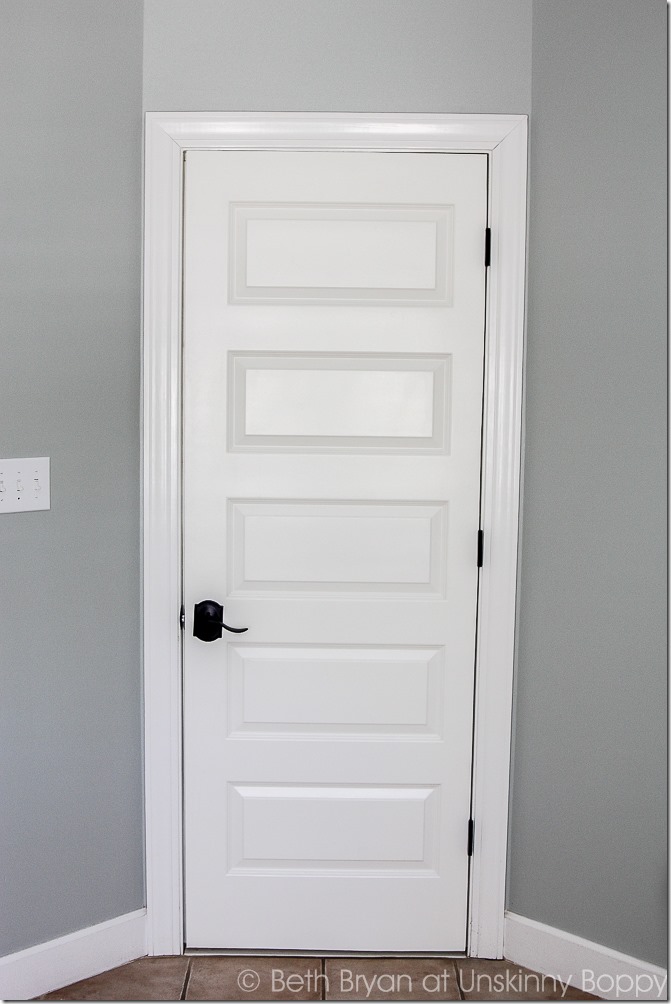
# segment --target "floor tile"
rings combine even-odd
[[[220,1001],[347,1000],[372,1001],[457,1000],[461,998],[471,1001],[579,1001],[600,999],[506,961],[438,958],[313,958],[203,956],[144,958],[44,995],[40,1000],[81,1001],[178,1001],[186,986],[186,1000]]]
[[[453,960],[448,958],[379,958],[331,958],[326,960],[326,1000],[386,1001],[417,1001],[421,1000],[444,1001],[460,1000]]]
[[[462,959],[457,962],[457,972],[463,997],[467,1001],[550,1001],[554,1000],[573,1001],[596,1000],[600,999],[573,987],[568,987],[552,977],[545,976],[503,960],[486,960]]]
[[[179,1001],[184,984],[189,958],[176,956],[143,958],[42,996],[39,1000],[70,1001],[86,1000],[97,1001]]]
[[[186,1000],[197,1001],[275,1001],[291,1000],[310,1001],[321,1000],[324,981],[322,960],[318,958],[301,957],[297,958],[234,956],[202,956],[192,958],[192,965],[186,993]]]

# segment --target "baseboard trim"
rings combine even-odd
[[[510,961],[549,976],[556,976],[563,982],[582,989],[606,1000],[666,1000],[667,971],[661,968],[544,924],[507,912],[505,916],[504,939],[504,957]]]
[[[123,964],[146,954],[146,909],[141,909],[13,954],[0,959],[0,1000],[27,1000]]]

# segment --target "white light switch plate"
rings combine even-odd
[[[11,513],[50,509],[50,457],[39,458],[19,458],[0,460],[0,512]]]

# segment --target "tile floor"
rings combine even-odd
[[[599,999],[588,994],[504,961],[428,958],[310,958],[217,956],[143,958],[94,977],[44,995],[39,1000],[68,1001],[308,1001],[331,1000],[374,1001],[549,1001],[553,1000],[576,1001]]]

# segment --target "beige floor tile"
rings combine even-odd
[[[186,957],[155,957],[141,959],[42,996],[39,1000],[70,1001],[88,1000],[95,1001],[179,1001],[184,983],[189,961]]]
[[[594,996],[572,987],[567,988],[557,980],[502,960],[485,960],[466,959],[457,961],[457,971],[463,996],[466,1001],[550,1001],[554,1000],[573,1001],[598,1000]]]
[[[331,958],[326,960],[327,989],[326,1000],[387,1001],[417,1001],[421,1000],[444,1001],[460,1000],[453,960],[449,958]]]
[[[186,1000],[220,1001],[343,1000],[370,1001],[459,1000],[460,996],[469,1001],[579,1001],[600,999],[571,987],[566,988],[552,979],[504,961],[422,958],[329,958],[323,963],[319,958],[249,957],[203,957],[144,958],[44,995],[40,1000],[71,1001],[177,1001],[183,993],[188,966],[190,970],[186,990]]]
[[[187,987],[186,1000],[197,1001],[273,1001],[293,1000],[308,1001],[321,1000],[324,980],[322,973],[322,960],[318,958],[251,957],[231,956],[193,957],[191,971]]]

